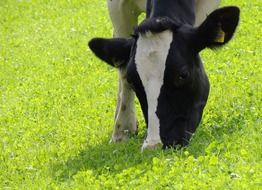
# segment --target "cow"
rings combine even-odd
[[[114,29],[114,38],[110,39],[100,38],[93,38],[88,42],[89,47],[97,57],[119,70],[119,90],[114,129],[111,142],[120,142],[129,138],[129,134],[137,134],[137,124],[134,107],[134,96],[136,95],[140,103],[147,128],[147,134],[142,146],[142,150],[158,147],[159,143],[164,148],[183,146],[187,146],[193,133],[195,132],[201,120],[204,108],[207,102],[210,87],[208,78],[205,72],[199,53],[206,48],[217,48],[221,47],[231,40],[236,30],[239,20],[240,11],[238,7],[230,6],[217,9],[212,12],[219,4],[219,0],[147,0],[147,2],[139,0],[127,1],[129,0],[108,0],[108,5]],[[137,26],[137,17],[142,10],[146,10],[146,17],[144,21]]]

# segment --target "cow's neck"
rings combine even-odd
[[[148,0],[147,7],[147,16],[148,18],[159,17],[168,17],[172,19],[177,20],[185,24],[187,24],[194,25],[195,21],[195,0]]]

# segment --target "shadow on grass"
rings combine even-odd
[[[92,170],[93,173],[97,176],[102,175],[100,174],[110,173],[110,175],[114,175],[120,173],[124,170],[141,164],[151,165],[153,157],[170,156],[174,155],[180,156],[185,149],[177,150],[172,149],[166,150],[149,150],[142,153],[141,152],[142,139],[133,138],[128,141],[120,144],[109,144],[108,141],[101,142],[101,143],[95,146],[87,146],[87,148],[79,153],[77,156],[70,158],[64,163],[59,164],[52,167],[52,173],[54,178],[59,181],[66,181],[70,179],[77,173],[80,171]],[[195,150],[194,152],[198,155],[202,153],[205,146],[206,145],[202,144],[197,148],[197,154]]]
[[[141,154],[142,137],[134,137],[130,139],[126,142],[118,144],[109,144],[107,140],[103,141],[99,144],[93,146],[87,145],[87,148],[79,153],[77,156],[70,158],[65,162],[52,167],[53,169],[52,173],[55,178],[59,181],[65,181],[72,178],[74,175],[80,171],[92,170],[96,176],[107,173],[110,173],[110,175],[114,175],[120,173],[124,170],[141,164],[151,165],[153,158],[162,156],[166,157],[171,156],[185,157],[183,153],[186,149],[189,153],[189,154],[197,158],[200,156],[206,155],[206,149],[210,143],[214,141],[219,142],[223,142],[223,134],[228,132],[228,135],[239,129],[235,128],[230,128],[230,131],[228,131],[228,127],[205,127],[201,125],[191,141],[189,146],[185,148],[177,150],[160,150],[146,151]],[[230,120],[229,123],[233,123]]]
[[[70,158],[64,163],[59,164],[52,167],[52,171],[53,175],[57,180],[61,181],[65,181],[69,179],[73,176],[80,171],[92,170],[96,176],[105,173],[115,174],[119,173],[125,169],[147,162],[150,163],[153,157],[157,157],[162,151],[148,151],[142,154],[141,151],[142,139],[136,138],[131,138],[129,141],[117,144],[109,144],[108,141],[101,142],[100,144],[93,146],[87,146],[87,148],[79,153],[77,156]]]

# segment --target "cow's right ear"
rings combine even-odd
[[[130,55],[131,49],[134,42],[134,39],[114,38],[112,39],[96,38],[91,39],[88,44],[89,47],[97,57],[114,67],[120,67],[125,66],[128,62]]]

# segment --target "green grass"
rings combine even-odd
[[[140,127],[139,135],[122,144],[109,144],[113,124],[117,87],[117,71],[98,60],[87,48],[87,41],[93,37],[111,37],[112,29],[107,12],[106,1],[90,0],[63,0],[59,1],[43,0],[0,0],[0,189],[195,189],[262,189],[262,126],[261,122],[262,94],[261,84],[262,78],[262,0],[223,0],[224,5],[238,5],[241,9],[241,21],[235,38],[225,47],[218,51],[205,50],[202,55],[211,84],[211,94],[201,123],[188,148],[176,151],[170,150],[147,151],[141,154],[140,149],[145,133],[145,123],[137,103]]]

